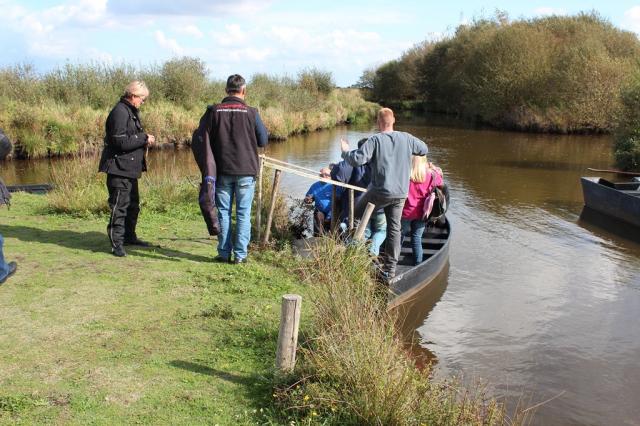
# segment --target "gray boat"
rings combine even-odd
[[[396,275],[389,283],[390,296],[389,305],[391,307],[405,301],[416,293],[426,288],[437,277],[447,264],[449,257],[449,245],[451,234],[451,224],[446,218],[443,224],[429,224],[422,237],[423,254],[423,262],[414,266],[410,239],[405,237],[396,271]]]
[[[585,206],[590,209],[630,224],[636,227],[640,227],[640,181],[612,182],[603,178],[595,177],[582,177],[581,182]]]

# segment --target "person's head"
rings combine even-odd
[[[236,96],[244,99],[246,92],[246,81],[240,74],[235,74],[228,77],[225,90],[229,96]]]
[[[324,167],[320,169],[319,175],[321,178],[325,178],[329,179],[331,176],[331,169],[328,167]]]
[[[415,154],[412,158],[412,165],[410,177],[411,182],[420,183],[424,182],[427,176],[427,170],[428,160],[426,156],[415,156]]]
[[[381,132],[389,131],[393,131],[393,126],[395,122],[395,118],[392,110],[388,108],[381,108],[377,114],[377,123],[378,127]]]
[[[125,89],[124,97],[134,106],[138,109],[143,104],[149,95],[149,91],[144,81],[138,80],[134,80],[127,85]]]

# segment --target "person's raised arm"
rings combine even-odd
[[[354,167],[360,166],[369,162],[373,156],[375,146],[372,138],[370,138],[359,148],[355,150],[349,151],[349,144],[347,140],[341,137],[341,142],[342,158],[349,164]]]
[[[428,154],[428,147],[425,142],[411,135],[410,136],[409,140],[412,145],[412,154],[414,155],[423,156]]]

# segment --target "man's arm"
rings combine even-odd
[[[369,138],[360,148],[355,150],[349,151],[349,144],[345,139],[341,139],[342,158],[349,164],[354,167],[356,167],[368,163],[371,159],[375,150],[375,143],[373,138]]]
[[[413,155],[422,156],[427,155],[428,151],[428,148],[425,142],[409,134],[410,138],[410,142],[412,143],[412,151]]]
[[[108,117],[108,124],[109,131],[108,136],[108,140],[112,147],[123,152],[129,152],[139,148],[144,147],[147,143],[147,136],[144,132],[140,132],[133,135],[127,135],[127,125],[129,118],[129,114],[124,110],[116,107]]]
[[[256,121],[256,134],[257,144],[259,147],[263,147],[267,145],[268,141],[268,132],[265,125],[263,123],[259,114],[256,109],[255,119]]]

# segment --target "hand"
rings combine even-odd
[[[348,152],[350,149],[348,140],[341,138],[341,148],[342,152]]]
[[[154,136],[152,135],[147,134],[147,145],[154,145],[156,140]]]

